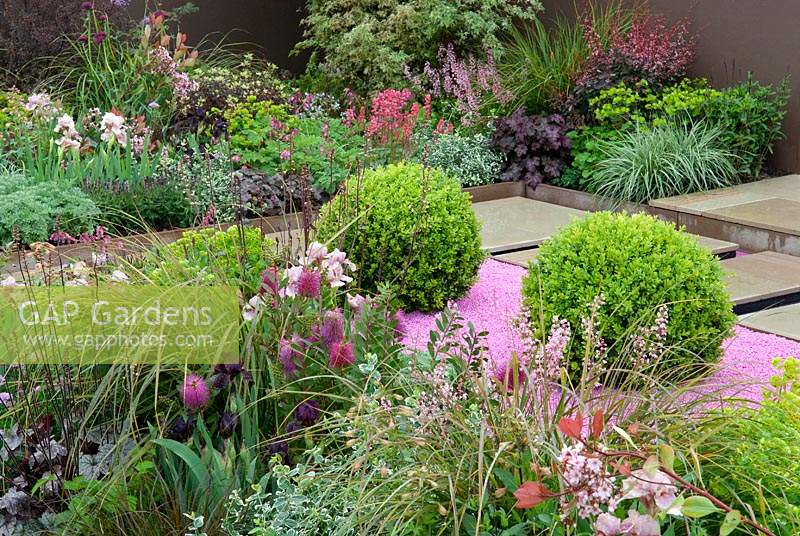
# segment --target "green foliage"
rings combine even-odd
[[[590,53],[584,31],[576,20],[559,15],[548,26],[538,19],[528,26],[524,32],[514,28],[510,33],[510,37],[503,45],[498,66],[505,87],[511,91],[515,97],[508,109],[513,110],[523,106],[532,114],[558,112],[568,97],[576,79],[580,74]],[[612,28],[623,31],[629,28],[633,12],[616,0],[602,5],[589,1],[586,13],[601,42],[607,42]]]
[[[543,245],[523,284],[524,302],[535,318],[552,319],[555,315],[577,326],[588,313],[590,303],[598,296],[602,296],[606,304],[601,308],[598,330],[609,346],[608,357],[609,367],[630,368],[633,364],[625,360],[629,338],[639,326],[650,325],[653,312],[659,305],[668,304],[669,312],[666,345],[670,350],[667,361],[657,364],[679,377],[695,375],[720,358],[722,351],[720,343],[729,334],[735,318],[722,276],[720,263],[692,237],[653,217],[641,214],[631,216],[604,212],[590,215],[582,221],[572,223]],[[583,351],[578,356],[574,351],[570,353],[570,373],[579,373],[583,360]]]
[[[123,235],[132,233],[158,231],[169,229],[190,227],[196,221],[196,216],[189,201],[179,184],[172,182],[147,180],[142,182],[119,186],[110,183],[84,186],[84,190],[101,211],[100,223],[114,234]]]
[[[405,83],[403,75],[405,65],[420,71],[426,62],[435,63],[440,44],[453,42],[458,52],[465,53],[481,53],[486,49],[499,49],[499,33],[511,30],[515,20],[534,20],[542,5],[536,0],[524,0],[517,2],[506,0],[370,0],[366,1],[344,0],[307,0],[304,40],[298,44],[296,51],[312,50],[310,72],[321,71],[342,87],[350,87],[365,92],[373,88],[400,87]]]
[[[746,511],[745,505],[751,507],[757,518],[769,524],[776,533],[782,536],[797,534],[800,529],[800,435],[800,368],[797,358],[788,358],[781,364],[781,359],[775,359],[776,368],[783,369],[783,376],[773,377],[773,384],[778,390],[765,392],[765,397],[759,408],[729,412],[719,425],[712,420],[708,427],[714,432],[709,441],[700,444],[700,452],[703,457],[704,476],[708,482],[709,489],[741,510]]]
[[[230,138],[230,150],[241,157],[241,162],[271,174],[283,171],[299,171],[306,169],[311,173],[314,185],[332,193],[352,170],[355,160],[362,154],[363,140],[354,134],[337,119],[325,119],[291,116],[285,107],[249,98],[246,102],[238,105],[225,114]]]
[[[226,534],[233,536],[243,536],[253,534],[260,534],[266,536],[334,534],[338,536],[356,536],[356,529],[347,526],[348,518],[354,507],[353,502],[341,500],[335,502],[320,499],[326,496],[327,481],[315,477],[312,471],[301,464],[292,468],[282,465],[275,466],[271,472],[274,479],[274,492],[268,492],[268,477],[253,487],[253,493],[244,498],[239,491],[234,491],[226,505],[226,514],[222,527]]]
[[[338,195],[322,210],[317,235],[321,241],[335,239],[340,231],[341,249],[350,253],[359,268],[358,273],[362,287],[375,290],[380,282],[395,284],[397,297],[405,308],[428,311],[442,308],[450,300],[463,296],[472,285],[483,257],[480,243],[479,224],[472,210],[469,196],[461,191],[459,183],[439,169],[427,169],[418,164],[401,163],[366,171],[362,177],[354,176],[347,181],[347,193]]]
[[[440,168],[458,180],[462,186],[467,187],[491,184],[497,180],[501,170],[503,161],[503,156],[492,149],[490,145],[490,136],[478,133],[468,136],[454,133],[430,136],[424,135],[413,141],[418,145],[423,148],[419,160],[427,166]]]
[[[145,271],[146,275],[155,281],[163,283],[194,281],[210,284],[217,282],[239,286],[247,291],[249,295],[256,294],[261,285],[261,272],[274,264],[276,252],[275,242],[264,236],[259,228],[232,226],[223,232],[213,228],[185,232],[181,238],[153,253]]]
[[[29,243],[48,240],[58,222],[60,229],[75,234],[91,230],[99,215],[97,207],[80,189],[51,183],[35,183],[20,173],[11,172],[0,174],[0,244],[6,244],[12,241],[13,229],[18,228],[22,242]]]
[[[616,139],[599,143],[596,148],[598,159],[585,183],[588,190],[619,201],[644,202],[654,199],[726,187],[737,181],[736,156],[727,150],[721,141],[722,133],[719,126],[681,122],[623,131]]]
[[[739,160],[738,165],[741,173],[756,177],[762,173],[765,159],[772,151],[774,143],[784,138],[781,127],[790,93],[789,80],[785,79],[776,87],[760,84],[749,75],[747,81],[724,90],[706,105],[705,113],[709,120],[718,124],[722,132],[722,143],[736,154]]]

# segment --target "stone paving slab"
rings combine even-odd
[[[800,341],[800,303],[778,307],[745,315],[740,318],[739,324],[745,327],[755,330],[774,334],[795,340]]]
[[[722,261],[723,266],[727,272],[726,279],[729,291],[735,305],[740,305],[789,296],[800,292],[800,258],[773,252],[763,252]]]
[[[762,200],[727,206],[706,211],[703,215],[724,221],[757,227],[764,229],[796,235],[800,234],[800,202],[779,198],[772,198]]]
[[[534,200],[523,197],[513,197],[490,201],[474,203],[472,207],[482,224],[482,236],[484,249],[491,253],[496,253],[537,246],[573,220],[582,218],[587,212],[579,210]]]
[[[774,232],[800,236],[800,175],[792,174],[738,185],[722,189],[654,200],[649,203],[652,207],[719,220],[728,223],[738,224]]]

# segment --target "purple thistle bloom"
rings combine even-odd
[[[303,429],[303,424],[295,419],[289,423],[286,427],[285,431],[287,435],[293,435],[297,432]]]
[[[218,421],[218,430],[221,436],[225,438],[231,437],[236,427],[238,422],[238,418],[236,414],[226,411],[221,414]]]
[[[98,45],[102,43],[106,38],[107,37],[107,33],[103,31],[101,31],[94,34],[93,39],[94,43]]]
[[[328,362],[330,367],[336,369],[342,368],[353,364],[355,360],[353,344],[349,342],[340,341],[333,344],[330,348]]]
[[[319,336],[326,347],[331,348],[333,344],[341,341],[344,337],[344,318],[342,312],[338,309],[325,312],[322,322],[319,328]]]
[[[308,400],[298,405],[294,412],[295,418],[302,423],[307,425],[314,424],[320,416],[321,412],[319,404],[314,400]]]
[[[321,275],[319,272],[308,270],[303,270],[296,285],[297,289],[297,295],[303,297],[314,299],[318,298],[320,294],[321,282]]]
[[[304,345],[304,341],[297,335],[293,335],[291,340],[281,339],[279,347],[279,360],[283,368],[284,374],[288,376],[293,374],[303,365],[303,356],[302,349]]]
[[[210,390],[205,380],[197,374],[193,373],[185,377],[182,388],[181,395],[183,401],[186,407],[191,410],[200,410],[206,406],[210,399]]]
[[[173,422],[172,426],[168,429],[167,436],[170,439],[181,442],[186,441],[192,433],[194,425],[194,421],[192,417],[185,418],[179,415]]]
[[[93,8],[93,2],[89,1],[83,1],[81,5],[81,9],[86,11],[94,9]]]

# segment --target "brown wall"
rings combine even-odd
[[[778,83],[786,74],[792,74],[792,93],[783,127],[787,138],[776,146],[772,164],[781,170],[800,171],[800,30],[800,0],[649,0],[651,11],[664,14],[669,20],[675,21],[689,15],[698,39],[697,57],[690,74],[707,78],[718,88],[743,80],[751,70],[755,79],[765,83]],[[542,0],[547,12],[551,14],[560,9],[572,10],[573,0]]]
[[[268,59],[279,66],[296,73],[304,70],[306,58],[297,56],[289,57],[289,50],[303,37],[300,22],[302,18],[301,10],[305,4],[305,0],[191,0],[200,9],[196,13],[186,16],[182,22],[182,28],[188,35],[191,44],[207,34],[216,33],[218,37],[231,31],[227,41],[250,43],[249,48],[256,48]],[[142,17],[144,12],[144,0],[136,0],[131,4],[130,11],[137,18]],[[186,0],[165,0],[160,3],[165,9],[184,4]]]

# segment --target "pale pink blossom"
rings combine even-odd
[[[602,460],[596,457],[586,454],[582,444],[577,444],[573,446],[564,446],[558,458],[561,476],[572,494],[579,515],[585,518],[602,513],[601,506],[613,510],[618,500],[612,477],[606,470]],[[567,510],[567,505],[563,504],[564,509]]]
[[[127,145],[127,137],[124,117],[118,115],[112,112],[106,112],[101,119],[101,130],[103,130],[101,137],[102,140],[107,142],[116,140],[122,146]]]
[[[304,266],[296,266],[286,270],[285,273],[287,279],[287,283],[285,291],[286,296],[293,297],[297,295],[298,290],[298,286],[304,270]]]
[[[658,522],[650,516],[645,514],[640,514],[634,510],[629,510],[627,518],[622,522],[620,534],[627,536],[660,536],[660,526]]]
[[[622,521],[618,518],[608,513],[601,513],[597,518],[594,525],[596,536],[617,536],[622,534]]]
[[[260,308],[264,304],[263,299],[257,295],[252,297],[244,307],[242,313],[243,318],[248,322],[253,321],[256,317]]]
[[[308,246],[305,257],[301,259],[301,263],[305,265],[316,264],[321,264],[328,254],[327,247],[320,243],[315,241]]]
[[[13,276],[10,275],[5,278],[1,280],[0,281],[0,287],[14,287],[21,286],[23,285],[19,284]]]
[[[347,298],[348,304],[351,310],[358,312],[366,301],[366,298],[360,294],[357,294],[354,296],[348,293]]]
[[[676,512],[671,508],[675,502],[676,498],[676,488],[671,478],[663,472],[659,471],[652,475],[647,473],[644,469],[639,469],[632,472],[630,476],[623,481],[622,486],[622,500],[631,499],[640,499],[646,504],[654,504],[662,511],[667,511],[672,514],[680,515],[680,511]]]

